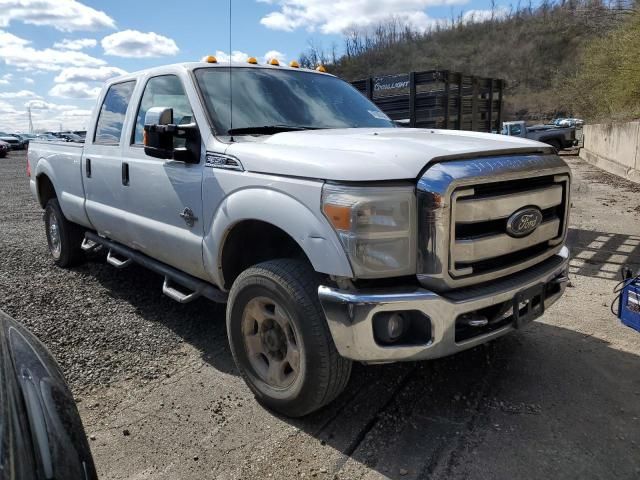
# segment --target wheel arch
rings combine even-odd
[[[38,202],[42,208],[45,208],[48,201],[53,198],[57,198],[57,195],[54,184],[47,173],[40,173],[36,175],[36,184],[37,196]]]
[[[241,190],[228,196],[217,209],[209,230],[204,239],[203,254],[206,269],[215,284],[226,290],[230,287],[233,274],[224,269],[229,266],[230,242],[242,237],[242,233],[251,232],[249,241],[245,238],[240,249],[241,253],[253,248],[269,247],[274,239],[283,239],[284,244],[292,253],[289,257],[303,254],[316,272],[340,276],[352,277],[351,266],[335,233],[321,214],[319,207],[317,214],[294,198],[278,191],[261,188],[254,188]],[[261,257],[260,261],[276,258],[281,258],[286,249],[274,248],[279,257]]]

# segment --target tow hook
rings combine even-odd
[[[462,324],[472,327],[482,327],[487,326],[489,322],[486,316],[475,313],[469,313],[461,316],[458,321]]]
[[[555,278],[550,282],[556,284],[561,284],[566,283],[570,281],[569,277],[565,275],[562,275]]]

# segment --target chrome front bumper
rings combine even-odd
[[[320,286],[318,291],[321,304],[324,310],[333,339],[339,353],[344,357],[359,361],[376,363],[430,359],[446,356],[468,349],[501,336],[515,329],[512,322],[485,334],[480,334],[467,340],[456,342],[456,321],[462,314],[474,312],[489,307],[511,301],[518,292],[540,284],[557,283],[559,290],[545,299],[545,310],[561,297],[566,287],[569,256],[569,249],[565,246],[552,258],[536,266],[512,276],[481,286],[473,286],[442,294],[415,287],[392,291],[364,291],[352,292]],[[381,345],[374,339],[373,318],[377,313],[385,311],[419,311],[431,320],[431,340],[421,345]]]

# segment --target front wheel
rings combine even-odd
[[[306,262],[290,259],[282,259],[261,263],[244,271],[233,284],[230,292],[227,313],[227,328],[233,357],[244,379],[259,401],[282,414],[292,417],[299,417],[315,411],[335,399],[348,383],[352,362],[340,356],[336,349],[318,300],[315,273]]]
[[[61,267],[66,268],[76,265],[82,261],[83,255],[81,248],[83,237],[83,232],[81,227],[67,220],[62,212],[57,198],[52,198],[47,203],[45,209],[44,218],[47,240],[50,252],[56,264]]]
[[[558,153],[561,149],[562,151],[562,145],[559,139],[552,139],[546,142],[546,143],[551,146],[555,148]]]

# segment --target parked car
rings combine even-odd
[[[3,158],[7,156],[7,154],[11,148],[10,144],[1,140],[0,141],[0,158]]]
[[[21,324],[0,311],[0,433],[2,444],[0,451],[1,478],[14,479],[96,479],[97,476],[88,443],[73,397],[58,366],[52,356],[40,341]]]
[[[41,134],[37,135],[35,140],[42,142],[57,142],[61,141],[60,138],[51,134]]]
[[[558,150],[569,148],[576,145],[575,127],[558,127],[554,125],[536,125],[528,127],[524,121],[514,121],[510,122],[503,122],[503,134],[505,135],[521,137],[542,142],[552,146]]]
[[[84,142],[84,138],[74,133],[70,132],[64,132],[66,133],[61,133],[59,134],[59,138],[64,141],[71,142],[82,143]]]
[[[549,145],[535,141],[467,131],[400,128],[363,95],[338,78],[322,72],[276,65],[218,64],[210,61],[160,67],[111,79],[102,89],[85,144],[33,142],[28,155],[31,191],[43,209],[47,240],[54,263],[65,268],[82,261],[84,252],[101,246],[108,250],[107,262],[118,269],[136,262],[164,276],[163,293],[182,304],[203,297],[227,304],[226,322],[232,354],[247,385],[262,403],[289,416],[303,416],[333,401],[347,384],[353,360],[368,363],[423,360],[447,356],[497,338],[533,321],[561,297],[567,284],[568,250],[565,245],[569,209],[570,169]],[[233,120],[230,113],[229,75],[233,76]]]
[[[4,141],[10,145],[12,150],[21,150],[26,148],[25,144],[22,139],[15,135],[2,132],[0,132],[0,140]]]
[[[22,140],[25,145],[25,147],[28,147],[30,141],[36,138],[36,134],[22,133],[18,134],[14,134],[16,136]]]

